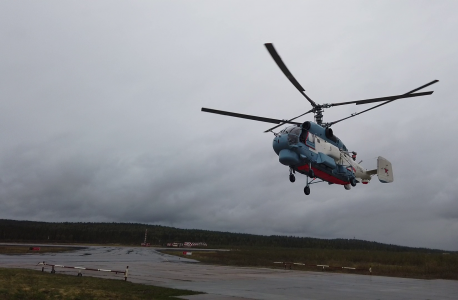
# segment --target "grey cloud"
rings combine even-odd
[[[88,221],[143,222],[183,227],[265,234],[282,234],[331,238],[358,238],[405,245],[457,249],[458,222],[455,159],[457,127],[455,92],[457,74],[456,3],[405,1],[327,3],[266,1],[241,2],[235,1],[157,1],[141,3],[85,2],[28,3],[7,1],[0,4],[0,96],[0,218],[52,221]],[[285,78],[263,47],[264,42],[273,42],[292,72],[314,100],[320,103],[345,101],[403,93],[437,78],[440,82],[432,87],[434,95],[417,99],[404,99],[336,125],[334,131],[369,169],[375,167],[377,155],[384,156],[394,164],[395,183],[382,185],[376,178],[369,184],[346,191],[340,186],[313,185],[310,197],[303,196],[304,176],[292,184],[288,180],[288,169],[280,164],[271,147],[272,135],[262,133],[270,124],[201,113],[199,108],[206,107],[276,118],[291,118],[311,108]],[[325,110],[325,121],[332,121],[363,109],[357,105]]]

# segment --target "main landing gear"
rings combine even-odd
[[[310,188],[308,184],[304,189],[304,191],[305,195],[309,195],[310,193]]]
[[[307,183],[304,189],[305,196],[310,194],[310,188],[309,184],[313,181],[316,179],[313,179],[310,183],[309,181],[309,177],[311,178],[315,178],[315,175],[313,170],[312,169],[310,161],[309,164],[309,169],[307,175]]]
[[[350,190],[352,188],[350,187],[355,187],[358,182],[355,177],[352,178],[348,181],[350,182],[349,184],[345,184],[344,187],[346,190]]]
[[[350,179],[350,182],[351,186],[355,187],[357,183],[356,179],[354,177]]]

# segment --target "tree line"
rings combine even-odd
[[[206,242],[209,248],[216,247],[272,247],[295,248],[362,250],[376,250],[402,252],[418,252],[429,253],[443,251],[424,248],[415,248],[354,239],[320,239],[316,238],[272,235],[271,236],[192,229],[182,229],[164,226],[133,223],[104,223],[82,222],[45,222],[23,221],[0,219],[0,242],[57,243],[82,243],[107,244],[140,245],[144,239],[145,229],[148,229],[147,243],[164,246],[169,242]]]

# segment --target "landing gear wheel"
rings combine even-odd
[[[305,195],[309,195],[310,193],[310,187],[308,186],[307,185],[304,189],[304,191]]]
[[[355,178],[351,178],[350,181],[351,186],[355,187],[357,183]]]
[[[308,172],[308,176],[311,178],[315,178],[315,175],[313,170],[311,168]]]
[[[295,182],[295,176],[292,174],[290,174],[289,177],[290,182],[293,182],[291,183]]]

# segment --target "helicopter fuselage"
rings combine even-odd
[[[299,126],[296,125],[285,128],[276,135],[273,141],[273,148],[279,157],[279,161],[284,165],[289,166],[293,172],[298,172],[306,175],[313,174],[315,178],[319,178],[331,184],[348,185],[357,178],[364,183],[368,183],[371,177],[354,159],[346,147],[340,139],[335,136],[330,128],[325,128],[313,122],[306,122]]]
[[[365,170],[356,161],[356,152],[349,152],[341,140],[334,136],[331,126],[397,100],[407,98],[431,95],[433,91],[423,92],[419,91],[438,82],[438,80],[434,80],[406,93],[392,96],[333,103],[317,103],[305,94],[305,90],[299,83],[286,66],[282,59],[275,49],[272,43],[266,43],[265,47],[279,68],[296,89],[305,97],[313,108],[291,119],[277,119],[206,108],[202,107],[202,111],[210,113],[274,124],[277,124],[263,132],[275,133],[275,137],[273,141],[273,147],[279,158],[280,163],[289,167],[290,173],[289,178],[292,183],[296,181],[294,173],[298,172],[307,175],[307,182],[303,192],[307,195],[311,194],[309,184],[316,183],[317,177],[328,183],[343,185],[347,191],[360,182],[367,184],[370,180],[375,173],[381,183],[389,183],[394,181],[392,166],[390,162],[381,156],[377,157],[377,169]],[[323,115],[324,109],[344,105],[364,105],[377,102],[379,104],[346,117],[332,122],[323,123]],[[303,123],[299,123],[295,120],[309,113],[314,113],[315,123],[307,121]],[[272,132],[273,130],[286,124],[294,124],[277,133]]]

